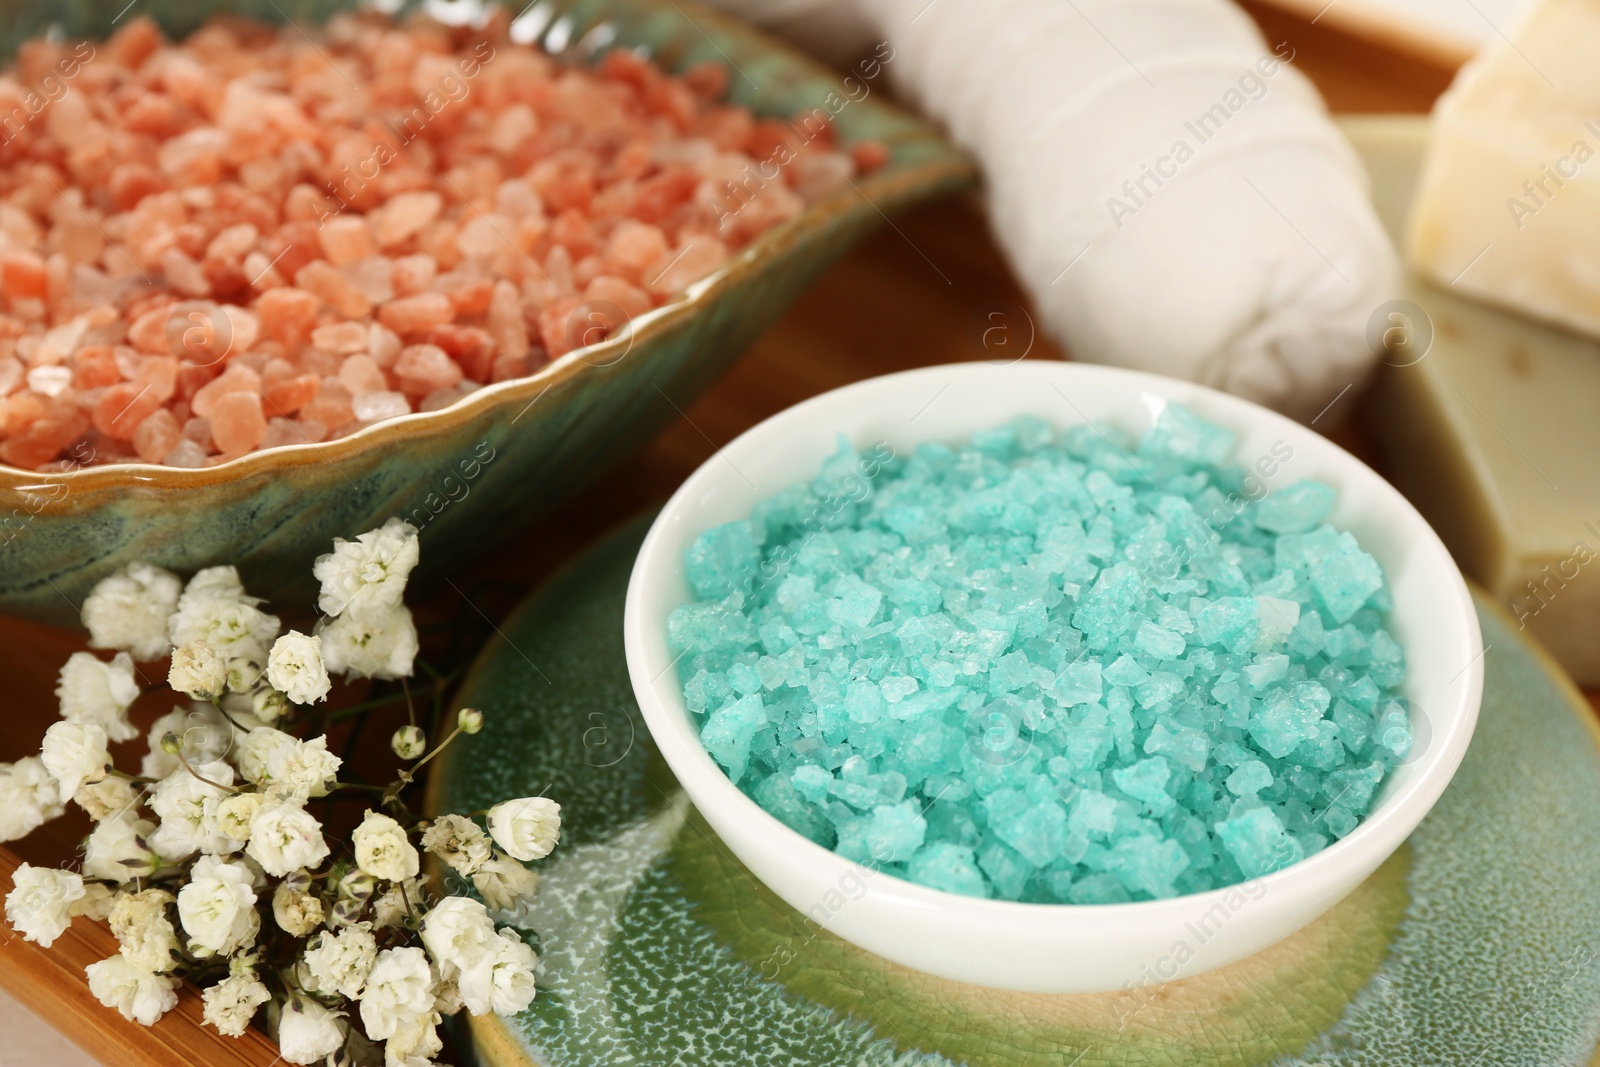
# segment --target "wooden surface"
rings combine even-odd
[[[621,520],[662,502],[693,469],[748,426],[814,394],[862,378],[938,362],[1060,357],[1060,350],[1036,332],[1033,317],[971,199],[941,203],[896,220],[824,277],[722,381],[651,445],[537,527],[512,536],[500,550],[457,582],[490,618],[502,618],[532,585]],[[256,1034],[234,1042],[199,1026],[199,1000],[191,990],[163,1023],[147,1031],[100,1007],[88,993],[82,967],[115,951],[115,941],[103,926],[80,920],[48,953],[5,931],[0,937],[0,983],[104,1063],[116,1067],[269,1066],[277,1056],[270,1042]],[[1328,26],[1311,26],[1270,6],[1246,3],[1272,44],[1287,40],[1295,50],[1295,63],[1321,87],[1334,111],[1423,111],[1449,82],[1449,69],[1385,50]],[[55,712],[54,675],[79,638],[0,617],[0,677],[5,677],[9,709],[0,725],[0,760],[32,754]],[[16,856],[47,863],[68,862],[86,826],[68,817],[0,853],[0,894],[8,890]],[[1331,435],[1360,455],[1369,454],[1352,420]],[[418,593],[433,602],[461,596],[448,586]]]

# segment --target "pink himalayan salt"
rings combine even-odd
[[[0,460],[42,468],[82,439],[103,463],[155,454],[159,427],[196,426],[163,461],[197,467],[220,460],[204,414],[227,397],[228,410],[264,404],[274,421],[260,443],[287,443],[291,426],[312,440],[356,426],[349,383],[371,387],[408,346],[434,345],[455,368],[448,371],[430,354],[422,377],[385,373],[386,393],[457,379],[407,400],[433,408],[468,383],[512,378],[664,301],[753,236],[887,155],[876,143],[840,152],[826,123],[802,137],[796,128],[715,103],[727,73],[707,65],[674,79],[632,53],[609,52],[594,70],[566,68],[509,40],[506,15],[473,30],[415,22],[400,30],[365,15],[335,17],[321,42],[276,38],[240,22],[206,27],[180,46],[166,46],[151,22],[134,17],[98,49],[93,73],[11,145],[10,182],[0,182],[0,339],[16,356],[0,350]],[[485,37],[497,56],[416,144],[371,173],[359,165],[373,156],[373,129],[396,123]],[[727,192],[715,186],[782,149],[794,162],[730,218],[704,205]],[[23,83],[43,61],[69,45],[35,41],[24,49]],[[324,81],[329,61],[354,84],[330,96]],[[147,424],[143,450],[129,442]]]
[[[371,422],[406,414],[411,412],[410,402],[403,393],[390,391],[373,391],[356,395],[352,402],[354,417],[361,422]]]
[[[290,419],[279,416],[273,416],[267,420],[266,427],[258,447],[264,449],[302,443],[306,441],[300,428]]]
[[[391,262],[391,278],[394,292],[398,295],[403,296],[418,293],[428,289],[433,282],[437,273],[437,263],[432,257],[421,254],[398,257]]]
[[[355,418],[351,404],[352,394],[336,377],[324,378],[317,395],[300,409],[299,415],[302,420],[313,420],[326,426],[330,432],[346,425]]]
[[[527,355],[529,348],[526,322],[521,309],[521,300],[515,286],[506,280],[495,282],[487,312],[487,330],[493,341],[496,351],[502,356],[520,359]]]
[[[139,424],[163,405],[162,401],[151,395],[148,387],[142,387],[130,382],[123,382],[106,388],[94,406],[91,415],[94,427],[102,434],[120,440],[130,440]]]
[[[691,282],[707,275],[722,265],[728,257],[728,248],[721,240],[708,236],[698,236],[663,255],[644,272],[643,281],[648,291],[658,296],[664,296],[679,291]]]
[[[268,386],[263,395],[265,406],[274,414],[287,416],[297,413],[317,396],[322,386],[322,377],[313,373],[293,376]]]
[[[455,309],[448,297],[441,293],[430,291],[394,299],[380,308],[378,314],[381,322],[400,335],[420,333],[432,327],[451,322],[455,316]]]
[[[425,394],[433,390],[454,385],[462,378],[461,367],[448,356],[441,347],[431,344],[418,344],[403,349],[393,368],[394,372],[399,378],[402,390],[409,394]]]
[[[232,362],[221,375],[198,390],[192,398],[191,407],[195,414],[207,418],[214,418],[214,407],[222,397],[236,393],[245,393],[259,395],[261,387],[261,376],[244,364]]]
[[[143,462],[160,464],[183,437],[181,428],[170,411],[164,408],[153,411],[135,430],[131,441],[136,453]]]
[[[401,193],[391,198],[375,216],[373,226],[375,240],[381,248],[389,248],[399,244],[420,230],[438,216],[443,204],[441,194],[431,191]]]
[[[667,254],[668,246],[665,236],[658,227],[632,220],[625,220],[618,225],[609,238],[603,257],[607,270],[634,283],[640,280],[646,268],[659,261]]]
[[[165,465],[180,468],[197,468],[207,465],[208,453],[203,446],[190,439],[185,438],[177,443],[166,455],[162,461]]]
[[[322,350],[338,354],[348,354],[364,351],[368,345],[368,328],[363,322],[341,322],[319,327],[312,332],[310,340],[313,345]]]
[[[265,336],[287,344],[304,343],[314,325],[316,313],[321,302],[317,295],[302,289],[290,287],[281,287],[268,290],[261,295],[256,305],[261,331]]]
[[[404,345],[396,333],[381,324],[373,324],[369,330],[368,345],[368,353],[379,366],[384,367],[391,366]]]
[[[450,406],[463,397],[480,388],[478,384],[465,379],[455,385],[435,390],[425,395],[419,403],[417,410],[421,412],[440,410]]]
[[[371,311],[371,302],[340,271],[325,260],[313,260],[302,267],[295,275],[295,286],[315,294],[338,313],[350,319],[362,319]]]
[[[362,216],[342,214],[324,222],[319,232],[321,250],[326,259],[337,267],[354,263],[372,254],[376,250],[368,220]]]
[[[259,395],[252,392],[231,392],[217,399],[209,416],[212,435],[220,451],[228,455],[239,455],[254,450],[261,441],[266,429],[266,420]]]
[[[585,287],[583,296],[586,303],[608,305],[597,309],[609,317],[614,317],[612,305],[627,319],[643,314],[653,306],[650,296],[643,290],[618,277],[603,275],[596,278]],[[623,324],[619,321],[610,323],[611,331],[619,329]]]
[[[212,449],[214,445],[209,419],[196,416],[188,419],[184,422],[182,430],[184,438],[200,444],[208,449]]]
[[[367,393],[381,392],[389,389],[388,381],[383,371],[370,357],[363,355],[356,355],[345,359],[339,370],[338,379],[355,398]]]

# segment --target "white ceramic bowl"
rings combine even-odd
[[[1482,687],[1481,634],[1463,577],[1431,528],[1402,496],[1371,469],[1317,433],[1255,404],[1186,382],[1112,368],[1060,362],[1027,361],[1009,366],[974,364],[939,366],[863,381],[813,398],[755,426],[702,465],[669,500],[642,544],[627,593],[624,639],[632,684],[655,743],[688,795],[735,856],[786,902],[839,937],[903,965],[956,980],[1019,991],[1054,993],[1108,991],[1189,976],[1257,952],[1310,923],[1361,883],[1407,838],[1443,792],[1465,753],[1478,713]],[[1340,490],[1332,524],[1350,531],[1383,565],[1396,605],[1389,623],[1409,658],[1406,694],[1414,703],[1415,750],[1388,778],[1373,813],[1349,836],[1302,862],[1240,886],[1160,901],[1090,906],[1014,903],[958,896],[859,867],[781,824],[737,788],[703,748],[687,709],[666,637],[666,617],[689,598],[682,553],[703,530],[748,515],[754,503],[797,481],[814,477],[843,432],[862,452],[883,441],[905,456],[920,441],[958,442],[1021,414],[1037,415],[1062,428],[1094,419],[1142,433],[1169,399],[1240,434],[1236,459],[1249,467],[1270,456],[1273,489],[1310,476]]]

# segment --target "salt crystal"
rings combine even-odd
[[[341,322],[319,327],[311,332],[311,343],[317,347],[326,351],[341,354],[361,352],[368,347],[368,327],[362,322]]]
[[[198,468],[207,465],[208,453],[197,443],[186,438],[182,440],[168,452],[162,461],[163,465],[182,468]]]
[[[411,406],[405,395],[398,392],[378,391],[356,394],[353,399],[352,406],[355,418],[361,422],[370,422],[411,413]]]
[[[382,392],[388,390],[388,381],[382,369],[369,357],[362,355],[355,355],[345,359],[340,368],[338,378],[354,397],[359,398],[362,394]]]
[[[387,249],[399,244],[433,220],[440,212],[443,202],[439,193],[431,191],[413,191],[397,194],[373,214],[373,235],[379,246]]]
[[[56,397],[68,388],[72,379],[72,371],[65,366],[53,365],[45,365],[33,368],[27,374],[27,386],[35,392],[48,397]]]
[[[230,392],[217,399],[210,415],[212,435],[220,451],[226,455],[239,455],[254,449],[259,445],[266,431],[266,419],[263,413],[260,395],[253,392]]]
[[[1321,490],[1301,490],[1267,517],[1218,530],[1221,552],[1257,563],[1228,569],[1197,553],[1147,556],[1151,529],[1184,538],[1183,503],[1237,487],[1240,472],[1225,462],[1234,435],[1170,404],[1144,442],[1021,422],[980,434],[958,449],[928,444],[864,477],[861,457],[845,444],[818,476],[758,505],[751,516],[705,531],[684,555],[685,576],[697,599],[669,614],[666,634],[708,750],[767,812],[827,848],[934,887],[979,896],[1081,905],[1153,899],[1210,889],[1282,868],[1350,833],[1371,810],[1387,770],[1405,759],[1414,743],[1410,710],[1396,690],[1405,678],[1404,651],[1380,623],[1388,596],[1375,562],[1346,534],[1316,524],[1328,504]],[[854,475],[871,491],[827,511],[836,480]],[[1148,575],[1133,564],[1145,558],[1180,561]],[[540,317],[570,312],[567,298],[547,304]],[[836,515],[824,530],[806,526],[820,512]]]

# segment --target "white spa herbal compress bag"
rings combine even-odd
[[[1285,44],[1269,47],[1248,17],[1228,0],[714,0],[718,5],[838,60],[883,42],[892,47],[885,65],[899,92],[942,123],[982,164],[990,218],[1004,249],[1051,331],[1077,358],[1195,379],[1309,420],[1364,377],[1377,356],[1367,339],[1368,319],[1398,291],[1398,261],[1367,197],[1367,176]]]

